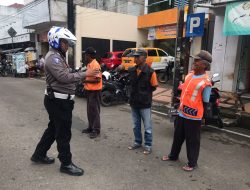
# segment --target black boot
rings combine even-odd
[[[94,138],[98,138],[96,137],[100,136],[100,132],[92,132],[90,133],[89,134],[89,138],[93,139]]]
[[[87,129],[83,129],[82,132],[83,133],[84,133],[88,134],[92,132],[92,129],[90,128],[85,128]]]
[[[68,165],[61,164],[60,171],[60,172],[75,176],[80,176],[84,174],[84,170],[78,167],[72,163]]]
[[[33,155],[31,158],[31,162],[32,161],[36,163],[47,164],[51,164],[55,162],[55,159],[51,157],[46,156],[44,157],[38,157]]]

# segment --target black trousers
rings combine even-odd
[[[46,95],[45,94],[44,103],[44,104],[49,116],[49,120],[48,127],[45,131],[40,141],[37,146],[33,155],[37,157],[42,157],[46,156],[47,152],[50,148],[54,141],[55,141],[56,139],[58,152],[59,152],[58,157],[62,164],[63,164],[67,165],[71,163],[72,153],[71,155],[70,148],[71,133],[72,115],[72,111],[74,107],[74,101],[72,100],[56,99],[58,98],[51,99]]]
[[[100,121],[100,108],[101,94],[101,90],[88,90],[87,93],[87,114],[89,125],[89,127],[93,132],[100,133],[101,126]]]
[[[197,165],[198,155],[199,157],[200,141],[200,137],[201,121],[197,120],[193,120],[187,119],[179,116],[176,118],[175,125],[174,137],[171,152],[168,157],[174,160],[177,160],[183,143],[185,139],[186,141],[186,146],[187,152],[188,164],[190,167],[194,167]]]

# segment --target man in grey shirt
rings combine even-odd
[[[51,47],[45,58],[45,70],[47,87],[45,91],[44,105],[49,115],[49,119],[48,128],[46,129],[31,158],[32,161],[37,163],[50,164],[54,163],[55,159],[47,156],[47,152],[56,139],[58,152],[59,152],[58,157],[61,162],[60,171],[67,174],[77,176],[83,175],[84,171],[72,163],[72,155],[70,151],[71,128],[72,120],[72,112],[74,105],[75,82],[81,80],[85,77],[98,75],[100,71],[98,70],[90,70],[83,72],[70,73],[70,68],[65,59],[67,50],[69,45],[74,45],[76,41],[76,37],[68,30],[62,27],[52,27],[48,33],[48,40]]]

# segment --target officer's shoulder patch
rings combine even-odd
[[[53,57],[55,58],[52,58],[54,64],[56,64],[60,63],[60,59],[57,57]]]

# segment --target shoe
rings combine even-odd
[[[141,148],[143,146],[140,144],[135,143],[127,148],[130,150],[133,150]]]
[[[31,158],[31,162],[32,161],[36,163],[47,164],[51,164],[55,162],[55,159],[51,157],[46,156],[44,157],[37,157],[33,155]]]
[[[161,159],[163,161],[177,161],[179,159],[173,159],[167,155],[163,155]]]
[[[187,164],[183,167],[182,168],[183,170],[189,172],[194,171],[192,170],[196,169],[196,166],[192,167]]]
[[[60,168],[60,172],[68,174],[74,176],[82,176],[84,174],[84,170],[78,167],[72,163],[68,165],[64,165],[62,164]]]
[[[82,132],[83,133],[84,133],[88,134],[92,132],[92,129],[90,128],[85,128],[87,129],[83,129]]]
[[[145,146],[143,152],[144,156],[145,155],[151,154],[152,150],[152,148],[150,147]]]
[[[89,138],[94,139],[92,138],[96,138],[101,135],[100,134],[100,133],[95,132],[91,132],[90,134],[89,132]]]

